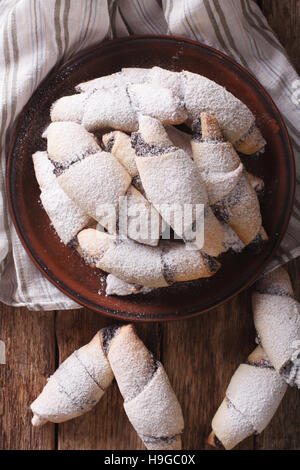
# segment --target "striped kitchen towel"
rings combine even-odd
[[[285,51],[274,34],[256,3],[251,0],[55,0],[2,0],[0,4],[0,124],[1,154],[0,205],[0,300],[10,305],[27,307],[34,310],[61,309],[75,308],[79,306],[59,291],[36,269],[22,247],[9,216],[5,192],[5,167],[9,144],[18,115],[38,85],[55,65],[68,59],[81,50],[106,39],[134,34],[170,34],[191,38],[210,45],[231,56],[255,75],[271,95],[284,117],[294,148],[297,166],[296,200],[289,227],[277,255],[270,265],[270,269],[286,262],[300,254],[299,228],[300,224],[300,80],[290,63]]]

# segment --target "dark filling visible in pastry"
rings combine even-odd
[[[261,339],[258,333],[256,333],[256,335],[255,340],[256,344],[261,345]]]
[[[176,147],[172,146],[163,146],[151,144],[146,143],[143,138],[139,132],[135,132],[131,134],[131,144],[133,149],[134,149],[137,156],[147,156],[151,155],[155,156],[170,152],[176,150]]]
[[[77,235],[75,236],[67,243],[67,247],[71,249],[76,249],[78,245]]]
[[[215,434],[214,437],[214,439],[213,440],[216,447],[223,450],[225,449],[222,443]]]
[[[78,355],[78,351],[76,350],[74,353],[75,356],[77,360],[85,370],[88,375],[100,389],[104,392],[105,390],[98,382],[93,376],[85,365],[81,360]]]
[[[106,152],[111,152],[115,142],[115,138],[113,137],[111,137],[108,141],[105,147],[104,148]]]
[[[193,205],[192,210],[192,215],[193,221],[191,226],[191,230],[190,235],[186,230],[182,237],[183,241],[186,243],[192,243],[196,242],[197,235],[197,231],[199,220],[195,217],[197,217],[196,209],[195,205]],[[207,203],[204,208],[204,219],[208,216],[210,208],[210,207]]]
[[[163,248],[161,253],[162,271],[163,276],[168,285],[172,285],[174,283],[173,278],[174,280],[174,273],[172,268],[165,263],[164,259],[164,255],[168,250],[168,248]]]
[[[81,255],[83,259],[86,264],[93,267],[97,267],[97,265],[101,259],[103,255],[102,253],[101,256],[93,256],[88,253],[84,250],[82,250]]]
[[[253,362],[248,360],[244,362],[246,363],[245,364],[256,367],[261,368],[274,369],[274,368],[268,360],[264,359],[261,360],[257,362]]]
[[[202,255],[205,260],[205,261],[207,264],[211,273],[214,273],[218,271],[219,265],[215,259],[207,254],[203,252],[202,251]]]
[[[107,356],[109,350],[110,344],[112,340],[116,334],[119,329],[118,325],[113,327],[108,327],[103,329],[102,332],[102,343],[104,352]]]
[[[234,142],[234,146],[237,146],[245,141],[248,137],[254,130],[255,126],[256,128],[256,124],[255,121],[244,135],[243,137],[238,140]]]
[[[226,142],[226,139],[222,137],[223,138],[213,139],[203,139],[202,135],[202,131],[201,120],[200,118],[194,120],[191,127],[192,129],[193,135],[192,140],[196,142],[206,142],[215,143]]]
[[[219,221],[224,222],[228,222],[230,218],[230,213],[228,209],[228,207],[225,200],[221,200],[211,206],[212,211]]]
[[[136,175],[132,180],[132,185],[138,190],[146,197],[145,191],[143,187],[142,182],[139,175]]]
[[[269,287],[261,289],[259,287],[255,289],[258,293],[263,294],[271,295],[282,296],[292,297],[289,293],[282,288],[278,286],[269,286]]]
[[[230,219],[230,208],[234,207],[235,205],[239,203],[243,189],[242,187],[246,182],[244,173],[237,184],[229,194],[221,200],[211,206],[212,209],[217,218],[222,222],[228,222]]]
[[[192,123],[191,128],[194,135],[193,134],[193,139],[197,140],[197,141],[202,139],[202,132],[201,119],[199,118],[197,119],[195,119]]]
[[[298,354],[296,358],[293,360],[289,360],[282,366],[280,370],[280,374],[283,378],[289,385],[293,386],[297,383],[295,381],[297,373],[296,371],[298,368],[297,362],[300,358],[300,354]]]
[[[142,434],[139,434],[140,438],[146,443],[160,443],[158,442],[170,443],[175,442],[176,438],[177,435],[173,436],[165,437],[158,437],[146,436]]]
[[[98,153],[95,151],[87,151],[82,154],[77,156],[74,156],[73,158],[66,162],[61,162],[52,160],[49,156],[49,158],[54,167],[53,173],[54,171],[54,173],[57,177],[63,173],[68,169],[74,164],[95,153]]]
[[[257,253],[261,252],[262,249],[266,242],[263,237],[261,233],[258,233],[256,236],[247,247],[247,248],[251,250],[252,252]]]

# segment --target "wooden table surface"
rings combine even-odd
[[[98,329],[108,325],[111,321],[87,309],[69,311],[31,312],[24,308],[18,309],[1,305],[0,310],[0,339],[6,343],[6,365],[0,365],[0,449],[143,449],[143,445],[128,421],[122,406],[122,399],[115,382],[92,412],[76,419],[59,425],[49,424],[40,429],[33,429],[30,424],[31,416],[28,406],[42,389],[47,378],[64,359],[75,349],[88,342]],[[250,292],[246,291],[223,306],[195,319],[161,324],[137,324],[137,331],[150,349],[163,362],[182,407],[185,420],[183,449],[208,449],[205,440],[210,431],[211,420],[222,399],[232,373],[254,347],[254,330],[250,302]],[[295,389],[289,388],[274,418],[268,427],[261,435],[249,438],[240,445],[238,449],[300,449],[300,393]],[[300,74],[300,0],[263,0],[258,2],[289,54]],[[288,267],[294,286],[296,297],[300,299],[300,259],[289,263]]]

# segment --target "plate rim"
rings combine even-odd
[[[24,248],[32,261],[42,274],[58,289],[78,304],[116,320],[143,322],[163,322],[181,320],[192,318],[207,312],[224,304],[251,286],[263,271],[275,254],[286,232],[292,212],[295,194],[295,161],[293,149],[287,128],[280,112],[270,95],[252,73],[229,56],[213,47],[192,39],[170,35],[156,35],[146,34],[144,35],[133,35],[101,42],[80,51],[65,62],[56,64],[45,77],[28,100],[19,114],[11,140],[6,165],[6,191],[9,210],[14,226]],[[68,67],[86,55],[98,49],[115,43],[139,40],[152,40],[154,39],[188,43],[210,51],[215,55],[228,62],[245,74],[252,80],[273,107],[280,122],[289,151],[289,172],[290,182],[288,208],[286,212],[280,235],[267,256],[253,275],[249,277],[243,286],[237,288],[233,293],[229,293],[225,298],[206,308],[201,309],[194,307],[179,313],[174,312],[163,315],[157,315],[153,316],[149,314],[139,316],[135,314],[112,309],[93,303],[86,298],[82,299],[72,294],[73,290],[61,281],[57,284],[57,279],[53,272],[38,261],[38,255],[30,244],[28,244],[22,232],[22,226],[19,225],[15,211],[11,179],[13,155],[13,150],[17,139],[20,123],[27,113],[36,95],[46,82],[57,74],[58,70]]]

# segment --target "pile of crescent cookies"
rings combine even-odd
[[[268,237],[263,227],[257,193],[263,190],[263,180],[246,171],[237,152],[251,155],[263,153],[266,143],[255,123],[255,118],[246,105],[218,84],[202,76],[185,71],[174,72],[155,67],[151,69],[125,69],[110,76],[98,78],[76,86],[77,94],[60,98],[51,107],[51,122],[42,135],[47,141],[47,151],[36,152],[33,156],[34,168],[41,192],[40,199],[61,242],[75,248],[87,264],[109,273],[106,280],[106,295],[123,295],[143,293],[172,284],[212,276],[220,267],[219,256],[228,250],[239,252],[246,247],[257,250],[262,248]],[[76,351],[60,365],[31,406],[33,426],[41,426],[48,421],[58,423],[77,417],[91,410],[99,401],[114,378],[124,399],[124,410],[147,449],[156,450],[181,450],[184,420],[181,408],[162,364],[156,360],[137,335],[132,325],[107,327],[98,332],[90,342]],[[224,399],[212,420],[212,431],[208,438],[209,445],[230,449],[247,437],[261,432],[272,418],[289,385],[300,387],[300,304],[295,300],[289,276],[282,267],[258,281],[252,299],[258,346],[237,369],[226,391]],[[126,202],[126,235],[120,231],[124,214],[121,200]],[[195,227],[201,218],[203,238],[199,241]],[[172,241],[162,237],[167,229],[177,236]],[[191,209],[188,217],[183,217],[185,208]],[[184,123],[184,130],[174,127]]]
[[[50,111],[51,122],[42,135],[47,141],[47,151],[34,153],[33,158],[36,177],[41,190],[40,199],[55,231],[63,243],[72,245],[88,264],[109,274],[106,281],[106,295],[124,295],[143,292],[173,284],[213,276],[221,266],[218,256],[229,250],[240,251],[245,247],[261,250],[268,237],[263,227],[257,193],[263,190],[263,180],[245,170],[237,151],[251,156],[263,152],[266,143],[255,123],[255,117],[246,105],[221,86],[205,77],[189,72],[173,72],[157,67],[150,69],[128,68],[109,76],[101,77],[76,86],[79,93],[61,98],[54,102]],[[174,126],[185,125],[186,131]],[[171,234],[172,242],[167,238],[166,233]]]

